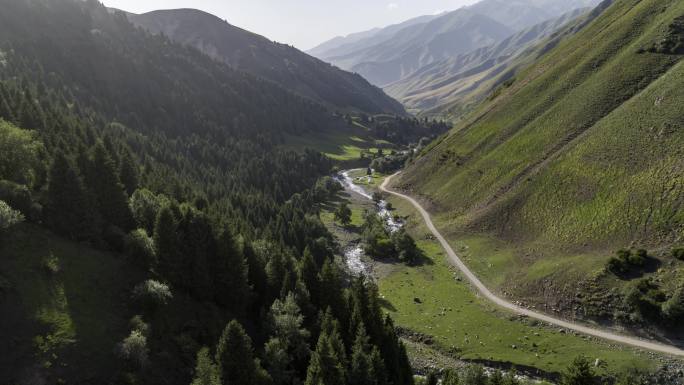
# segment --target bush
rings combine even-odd
[[[147,344],[147,338],[140,330],[133,330],[128,337],[125,338],[119,345],[119,353],[121,357],[138,368],[143,368],[147,365],[149,357],[149,350]]]
[[[563,385],[589,385],[597,383],[593,369],[588,359],[582,355],[574,359],[574,360],[562,374],[560,384]]]
[[[676,248],[671,251],[672,258],[673,257],[677,259],[682,260],[684,261],[684,248]]]
[[[643,268],[646,264],[648,257],[648,251],[641,249],[635,251],[625,250],[623,249],[616,252],[616,256],[610,259],[607,264],[607,269],[617,275],[623,275],[636,268]]]
[[[173,297],[169,286],[154,280],[148,280],[141,283],[136,286],[133,291],[133,298],[142,305],[147,308],[152,310],[157,307],[162,305],[166,305]]]
[[[156,256],[153,239],[147,233],[144,229],[133,230],[126,238],[125,243],[125,253],[134,263],[146,269],[152,269],[156,264]]]
[[[0,231],[6,230],[15,225],[25,220],[23,214],[15,210],[11,207],[4,201],[0,200]]]

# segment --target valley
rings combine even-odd
[[[549,379],[557,379],[567,362],[582,352],[592,352],[591,358],[603,362],[608,373],[617,373],[634,366],[644,369],[653,369],[664,363],[676,366],[678,361],[670,359],[668,354],[681,355],[681,350],[643,341],[633,342],[645,350],[634,349],[622,344],[627,338],[616,344],[612,340],[625,338],[616,334],[605,340],[606,334],[591,329],[588,337],[586,328],[577,333],[576,328],[583,329],[581,325],[570,325],[564,321],[546,319],[541,322],[525,315],[527,311],[510,304],[500,307],[502,301],[493,302],[491,297],[478,295],[470,285],[468,276],[454,266],[437,239],[430,236],[432,229],[428,228],[421,213],[405,198],[388,195],[394,215],[403,219],[425,257],[425,262],[415,266],[408,266],[396,261],[374,260],[365,255],[360,258],[364,262],[363,274],[370,274],[377,282],[384,306],[397,321],[398,325],[406,330],[404,336],[415,349],[409,350],[412,360],[424,362],[425,356],[422,349],[464,362],[481,362],[505,369],[511,366],[535,368],[541,371],[528,370],[531,375]],[[342,227],[325,210],[322,215],[323,221],[338,237],[342,251],[360,243],[360,218],[365,210],[378,210],[370,198],[372,191],[380,191],[387,178],[374,175],[370,184],[366,182],[365,170],[357,170],[345,174],[353,176],[347,180],[345,192],[339,198],[348,202],[355,218],[350,226]],[[649,348],[667,353],[663,355],[654,354]],[[350,186],[349,181],[357,181],[360,185]]]
[[[672,0],[482,0],[436,7],[440,0],[385,4],[293,4],[245,2],[187,4],[198,7],[164,10],[129,0],[1,0],[0,23],[0,385],[82,384],[255,385],[680,385],[684,374],[684,2]],[[365,10],[340,25],[348,7]],[[303,51],[336,31],[348,32]],[[277,42],[289,30],[294,41]]]

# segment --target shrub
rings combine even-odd
[[[6,230],[15,225],[23,221],[25,217],[20,212],[15,210],[11,207],[4,201],[0,200],[0,231]]]
[[[173,297],[169,286],[154,280],[148,280],[141,283],[136,286],[133,291],[133,298],[148,309],[152,309],[162,305],[166,305]]]
[[[674,248],[671,253],[672,257],[673,257],[680,260],[684,260],[684,248]]]
[[[133,230],[126,238],[125,243],[125,254],[136,264],[147,269],[150,269],[156,265],[156,257],[153,239],[147,233],[144,229]]]
[[[643,267],[645,264],[648,257],[648,253],[645,249],[640,249],[635,252],[629,254],[628,260],[629,264],[636,267]]]
[[[125,338],[119,345],[119,353],[121,357],[138,368],[142,368],[147,365],[149,356],[149,350],[147,344],[147,338],[140,330],[133,330],[128,337]]]
[[[610,259],[607,264],[607,269],[617,275],[623,275],[635,268],[643,268],[646,264],[648,257],[648,252],[643,249],[632,251],[622,249],[616,252],[616,256]]]
[[[592,367],[588,359],[582,355],[574,359],[574,360],[562,374],[560,384],[565,385],[587,385],[596,384],[595,375]]]
[[[625,274],[628,269],[624,261],[624,260],[621,259],[617,257],[613,257],[608,260],[607,266],[608,270],[614,274],[619,275]]]

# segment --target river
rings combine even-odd
[[[370,276],[370,268],[363,260],[364,251],[360,242],[356,244],[348,247],[344,252],[345,263],[349,271],[355,275],[363,275]],[[356,194],[369,201],[373,201],[373,196],[361,186],[355,183],[349,173],[355,170],[348,170],[340,173],[336,178],[345,188],[349,193]],[[377,215],[382,218],[388,231],[391,233],[398,231],[404,224],[399,220],[395,219],[388,207],[388,201],[382,200],[376,203]],[[361,180],[365,179],[370,182],[371,176],[363,176],[356,179]]]

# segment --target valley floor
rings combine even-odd
[[[403,329],[409,342],[413,362],[439,366],[439,360],[434,360],[434,352],[459,361],[478,362],[504,367],[514,366],[535,369],[543,376],[553,376],[564,369],[573,358],[579,355],[585,355],[595,361],[603,373],[614,373],[630,368],[655,369],[665,364],[671,367],[679,365],[679,361],[670,357],[609,342],[516,314],[496,306],[473,291],[461,272],[452,266],[439,243],[429,230],[415,207],[400,197],[389,197],[397,214],[405,219],[406,227],[426,257],[422,265],[410,267],[406,265],[365,260],[372,266],[372,273],[378,284],[386,309]],[[372,209],[372,204],[347,191],[340,198],[348,201],[354,214],[352,226],[344,229],[334,223],[331,210],[322,214],[324,221],[345,246],[360,241],[361,219],[364,210]],[[366,188],[370,191],[379,187],[382,178],[376,176]]]

